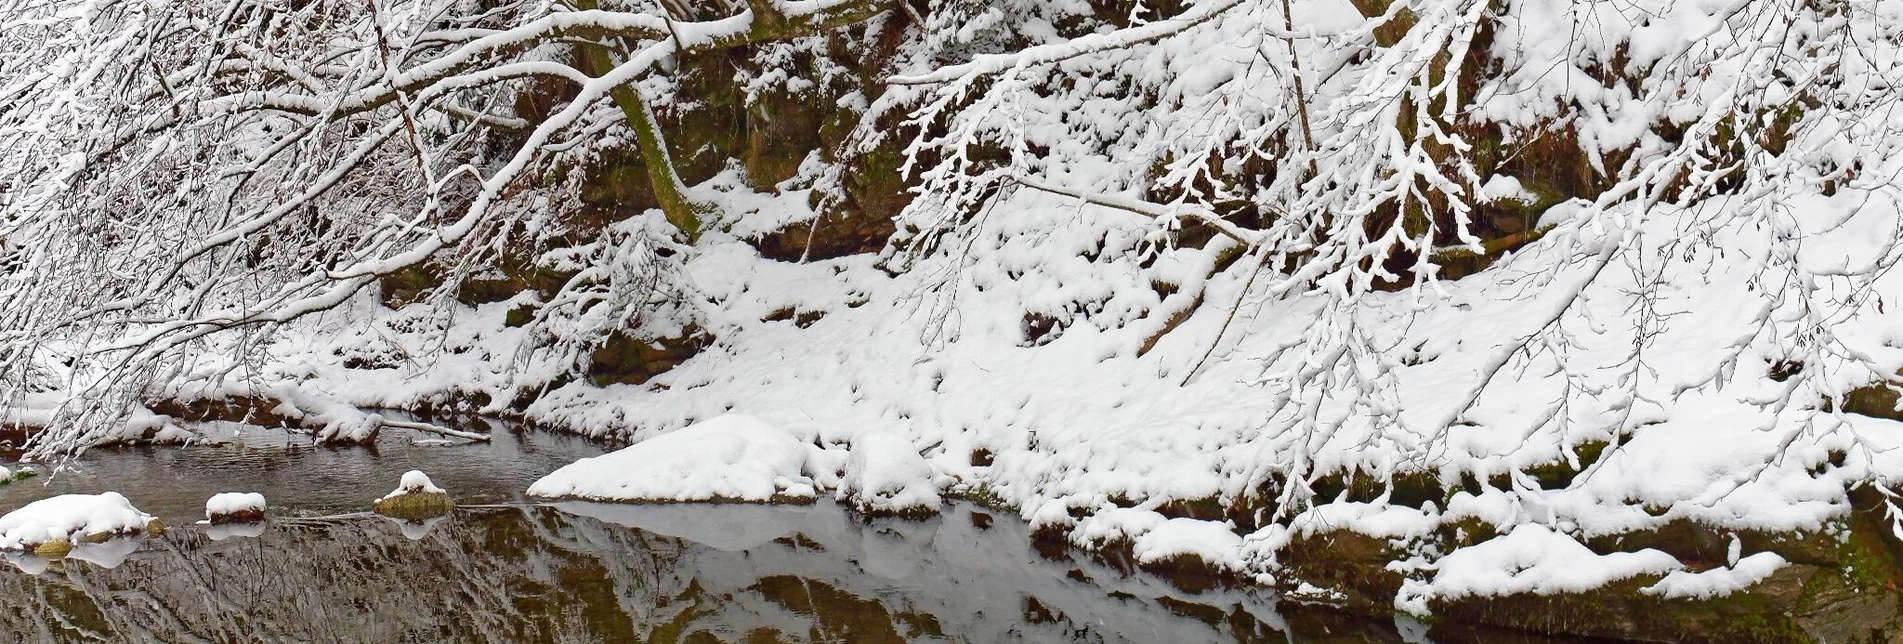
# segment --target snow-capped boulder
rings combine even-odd
[[[753,416],[727,413],[604,455],[582,459],[541,478],[528,489],[528,494],[538,497],[631,502],[810,502],[816,494],[812,481],[802,473],[809,446],[792,434]]]
[[[250,523],[262,521],[265,517],[266,503],[265,497],[258,493],[246,493],[226,492],[214,495],[206,501],[205,514],[208,522],[214,524],[241,523]]]
[[[375,501],[372,508],[377,514],[404,519],[423,519],[445,515],[454,509],[454,504],[447,492],[433,484],[425,473],[419,470],[411,470],[402,475],[398,488]]]
[[[69,494],[36,501],[0,517],[0,549],[15,551],[31,551],[48,558],[60,558],[70,553],[75,542],[100,543],[115,537],[163,532],[165,526],[154,517],[137,509],[120,493],[106,492],[99,494]]]
[[[836,497],[865,514],[879,516],[918,516],[936,514],[941,510],[942,502],[934,478],[934,471],[909,440],[895,434],[869,431],[854,438],[847,460],[845,476],[841,479]]]

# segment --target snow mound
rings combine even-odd
[[[1437,571],[1431,582],[1407,581],[1396,606],[1417,614],[1426,614],[1429,599],[1456,599],[1468,597],[1493,597],[1526,593],[1542,595],[1585,592],[1613,582],[1648,574],[1666,574],[1683,569],[1679,561],[1669,554],[1655,549],[1599,555],[1568,535],[1537,524],[1521,524],[1510,533],[1448,554],[1437,562]]]
[[[1487,203],[1506,201],[1511,201],[1526,204],[1538,203],[1538,195],[1526,190],[1523,185],[1516,177],[1496,174],[1490,177],[1480,189],[1478,196],[1480,202]]]
[[[1085,517],[1070,533],[1070,539],[1073,544],[1086,549],[1123,541],[1130,542],[1168,521],[1168,518],[1154,511],[1135,508],[1108,508]]]
[[[398,488],[378,499],[378,501],[383,501],[407,494],[425,493],[434,494],[441,494],[446,493],[444,489],[434,486],[426,474],[419,470],[410,470],[401,477]],[[259,501],[262,503],[262,496]]]
[[[1185,518],[1172,518],[1137,537],[1133,544],[1132,552],[1138,563],[1146,564],[1163,562],[1181,557],[1191,556],[1218,567],[1235,569],[1240,566],[1243,539],[1225,522],[1208,521]]]
[[[235,517],[240,514],[261,518],[266,508],[266,498],[260,493],[225,492],[214,495],[207,500],[205,510],[207,520],[216,520],[221,517]]]
[[[808,446],[786,431],[752,416],[730,414],[718,416],[601,456],[581,459],[542,478],[528,488],[530,496],[610,501],[685,502],[765,502],[788,499],[809,500],[817,495],[811,480],[802,474]]]
[[[939,513],[942,503],[938,489],[933,480],[934,471],[909,440],[895,434],[883,432],[869,432],[855,437],[847,459],[845,476],[841,479],[836,497],[849,503],[862,513],[877,515],[910,515]]]
[[[1700,599],[1724,596],[1744,589],[1764,579],[1788,563],[1783,557],[1773,552],[1760,552],[1736,561],[1732,566],[1697,572],[1681,570],[1672,572],[1656,583],[1640,590],[1647,594],[1663,596],[1668,599],[1679,599],[1692,598]]]
[[[1069,534],[1072,544],[1088,549],[1126,541],[1136,562],[1140,564],[1160,564],[1187,557],[1196,559],[1218,569],[1239,570],[1243,568],[1244,539],[1226,522],[1166,517],[1154,511],[1136,508],[1110,508],[1095,513],[1082,520]]]
[[[27,549],[52,540],[80,541],[89,535],[113,535],[136,534],[144,532],[154,517],[138,510],[122,495],[116,492],[107,492],[99,494],[69,494],[36,501],[0,517],[0,549],[13,550]]]

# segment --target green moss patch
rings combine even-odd
[[[372,508],[375,513],[394,518],[415,521],[446,515],[454,510],[455,505],[447,493],[437,492],[410,492],[377,500]]]

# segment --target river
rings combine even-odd
[[[522,499],[521,490],[549,470],[604,449],[581,438],[495,426],[491,444],[444,445],[388,430],[373,447],[326,448],[274,431],[223,425],[224,445],[94,449],[56,473],[0,487],[0,509],[67,492],[117,491],[173,527],[164,535],[127,543],[95,561],[15,561],[17,570],[0,571],[0,640],[27,642],[1016,642],[1426,642],[1419,628],[1276,600],[1267,591],[1226,588],[1185,591],[1159,578],[1076,553],[1038,551],[1020,519],[963,503],[928,521],[863,520],[828,502],[807,506],[545,504]],[[451,516],[429,524],[403,524],[364,512],[409,469],[423,469],[461,504]],[[265,493],[273,519],[260,530],[231,532],[198,525],[206,497],[225,490]],[[1547,641],[1495,633],[1480,641]]]

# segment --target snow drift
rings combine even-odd
[[[811,480],[802,474],[808,445],[794,436],[754,417],[735,414],[719,416],[602,456],[587,458],[562,468],[534,483],[527,491],[531,496],[612,501],[723,501],[730,502],[809,501],[816,495]]]

